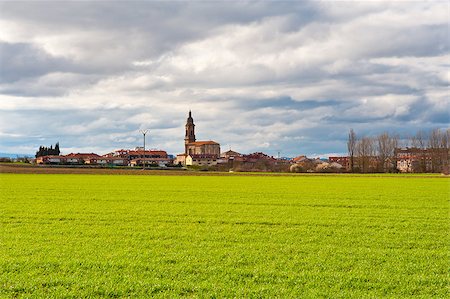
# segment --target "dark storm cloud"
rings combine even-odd
[[[63,58],[54,57],[45,52],[45,51],[30,43],[9,43],[0,41],[0,83],[11,82],[30,77],[36,77],[44,75],[54,71],[66,71],[70,62]]]
[[[89,85],[93,85],[98,82],[101,78],[100,76],[93,74],[88,74],[64,73],[57,72],[53,73],[49,73],[39,77],[31,77],[27,78],[26,76],[17,80],[0,85],[0,94],[22,97],[40,97],[44,96],[53,97],[60,97],[69,94],[73,89],[77,88],[88,87]]]

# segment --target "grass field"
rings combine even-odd
[[[234,176],[161,176],[41,174],[0,174],[0,297],[48,297],[52,298],[73,297],[239,297],[371,298],[394,297],[449,298],[449,202],[450,180],[446,178],[390,176],[371,177],[323,176],[266,177]]]

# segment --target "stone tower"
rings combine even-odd
[[[185,126],[186,131],[185,136],[185,154],[188,154],[188,144],[196,141],[195,134],[195,127],[192,116],[191,111],[189,111],[189,115],[187,119],[187,122]]]

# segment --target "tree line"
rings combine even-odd
[[[401,152],[414,157],[415,165],[414,172],[448,172],[449,162],[450,129],[445,130],[435,129],[428,131],[419,131],[408,137],[402,138],[397,134],[392,134],[385,132],[376,136],[358,136],[353,129],[349,130],[347,145],[349,161],[349,170],[352,172],[361,172],[365,173],[372,172],[398,172],[397,165],[397,161]],[[405,150],[400,149],[405,148]]]
[[[60,153],[59,143],[58,141],[55,145],[54,149],[52,144],[50,147],[48,147],[40,146],[38,151],[37,151],[35,156],[36,158],[38,157],[50,155],[59,155]]]

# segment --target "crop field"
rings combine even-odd
[[[0,179],[0,298],[156,297],[247,298],[381,298],[449,298],[449,202],[450,182],[449,178],[402,176],[222,176],[42,174],[3,174]]]

